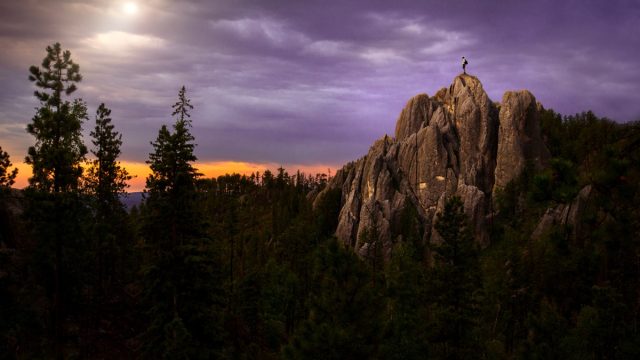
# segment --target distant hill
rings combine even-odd
[[[133,206],[138,206],[142,203],[143,199],[143,192],[133,192],[122,195],[119,200],[124,204],[128,212],[129,211],[130,211]]]

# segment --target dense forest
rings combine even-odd
[[[459,198],[451,197],[434,224],[443,241],[425,244],[416,211],[409,206],[403,213],[402,240],[388,260],[378,253],[363,259],[333,237],[343,194],[333,189],[312,205],[312,201],[329,180],[326,175],[289,174],[285,169],[245,175],[232,174],[208,179],[198,173],[190,112],[193,107],[184,86],[180,90],[175,104],[166,104],[172,125],[163,125],[151,144],[144,202],[127,211],[120,200],[131,177],[118,161],[122,139],[112,123],[110,109],[101,103],[94,117],[89,115],[86,102],[72,96],[82,77],[69,52],[57,44],[50,46],[41,65],[29,69],[40,104],[26,130],[35,138],[25,160],[33,167],[29,186],[21,191],[11,187],[16,175],[8,154],[0,149],[0,359],[52,358],[285,359],[313,358],[332,359],[640,359],[640,211],[640,123],[619,124],[587,112],[568,117],[544,109],[540,127],[553,158],[549,168],[538,171],[530,166],[498,195],[490,226],[490,243],[482,248],[475,243]],[[589,200],[573,229],[565,222],[536,237],[531,236],[546,210],[571,205],[585,187],[590,188]],[[92,128],[90,143],[81,136],[82,126]],[[376,228],[365,234],[376,245]]]

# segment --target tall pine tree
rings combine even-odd
[[[477,354],[477,342],[474,336],[474,328],[478,319],[476,293],[481,287],[480,271],[477,251],[467,224],[467,218],[464,212],[463,203],[459,197],[452,197],[445,205],[444,211],[438,215],[435,224],[435,229],[441,238],[441,242],[432,246],[435,260],[435,265],[430,276],[430,280],[433,308],[432,343],[433,341],[432,353],[435,358],[457,359],[475,358]]]
[[[207,238],[203,214],[198,208],[196,181],[199,174],[192,164],[197,158],[193,153],[194,147],[189,111],[192,107],[183,87],[180,91],[179,100],[173,107],[177,118],[172,132],[165,126],[161,127],[148,162],[152,171],[147,180],[147,211],[144,227],[144,235],[147,261],[143,269],[145,297],[151,306],[148,313],[150,322],[145,335],[145,355],[150,358],[210,358],[218,356],[221,344],[219,287],[219,271],[212,248],[212,241]]]
[[[418,255],[414,245],[411,241],[404,241],[394,248],[393,255],[387,265],[385,274],[386,284],[385,288],[387,297],[386,312],[384,319],[384,334],[381,346],[381,358],[388,359],[418,359],[429,358],[429,346],[426,334],[428,329],[428,304],[424,301],[426,296],[426,267],[417,259]]]
[[[95,197],[98,203],[98,210],[101,216],[106,216],[115,210],[122,207],[119,198],[128,188],[127,181],[132,178],[126,170],[120,164],[118,160],[121,153],[120,147],[122,146],[122,135],[114,130],[114,126],[111,122],[111,110],[101,103],[96,112],[96,124],[94,130],[90,133],[94,147],[91,153],[96,157],[91,162],[86,179],[89,190]]]
[[[36,144],[29,148],[26,162],[33,166],[33,175],[30,181],[31,186],[44,191],[56,193],[73,191],[77,189],[82,170],[81,165],[87,150],[82,140],[81,127],[87,116],[86,104],[80,99],[76,99],[71,102],[64,99],[77,89],[76,83],[82,80],[79,70],[79,65],[73,62],[70,51],[63,51],[59,43],[46,47],[47,55],[42,62],[42,68],[35,66],[31,66],[29,79],[41,90],[37,90],[33,93],[40,102],[40,106],[26,130],[36,138]]]
[[[0,145],[0,248],[5,246],[5,241],[12,237],[12,227],[11,221],[12,217],[9,208],[9,199],[11,196],[11,186],[13,185],[18,172],[17,168],[11,169],[12,164],[8,153],[3,151]],[[1,262],[0,264],[0,271],[3,271]]]
[[[353,251],[345,248],[333,237],[326,244],[319,247],[316,252],[313,265],[312,288],[308,296],[309,306],[309,316],[290,339],[289,344],[283,347],[282,354],[284,359],[360,359],[375,358],[381,332],[380,326],[383,307],[379,296],[373,287],[366,266]]]
[[[97,263],[94,269],[96,275],[93,283],[97,286],[99,296],[107,294],[112,283],[124,269],[124,264],[116,265],[118,261],[124,260],[126,251],[131,248],[131,244],[125,243],[127,231],[126,226],[126,213],[119,197],[124,194],[127,187],[127,182],[131,177],[126,170],[119,164],[118,158],[121,152],[122,135],[115,131],[110,117],[111,111],[103,103],[97,108],[94,130],[90,133],[94,147],[91,152],[95,157],[90,163],[86,179],[87,187],[94,200],[94,224],[92,254]]]
[[[10,171],[12,164],[8,153],[2,150],[2,148],[0,145],[0,188],[8,188],[14,184],[18,171],[17,167]]]
[[[183,85],[179,92],[178,96],[178,100],[172,107],[174,110],[172,116],[178,115],[177,121],[182,122],[187,121],[190,125],[190,119],[189,121],[190,116],[189,111],[193,109],[193,107],[190,102],[186,95],[186,89]]]
[[[76,85],[82,78],[79,72],[79,65],[74,63],[68,50],[63,51],[59,42],[46,48],[47,54],[40,67],[31,66],[29,80],[35,83],[37,89],[34,93],[40,104],[32,121],[27,127],[27,131],[35,137],[35,145],[29,148],[26,162],[32,166],[33,174],[30,180],[30,188],[27,193],[30,203],[26,213],[31,223],[31,227],[38,242],[36,258],[36,263],[43,286],[50,295],[52,323],[50,334],[54,341],[56,357],[62,358],[63,323],[66,311],[66,303],[76,297],[78,292],[76,280],[81,272],[77,267],[79,260],[83,258],[81,249],[85,244],[83,237],[84,211],[79,192],[79,187],[82,170],[81,166],[87,150],[82,140],[82,123],[87,117],[86,104],[80,99],[69,100],[66,98],[77,89]]]
[[[2,150],[0,145],[0,358],[11,358],[16,347],[14,339],[21,325],[19,320],[22,307],[15,294],[15,288],[19,278],[18,273],[15,269],[14,259],[16,258],[14,249],[16,248],[15,241],[16,216],[13,216],[10,206],[14,203],[11,198],[11,187],[17,174],[17,169],[10,170],[12,164],[8,153]]]

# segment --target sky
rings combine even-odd
[[[138,177],[132,181],[131,191],[142,190],[148,169],[145,163],[161,124],[172,124],[171,106],[176,100],[178,91],[184,84],[194,107],[192,116],[199,170],[209,177],[229,172],[247,173],[282,166],[292,172],[298,169],[311,173],[332,171],[364,155],[373,141],[385,134],[393,135],[397,116],[409,98],[420,93],[434,94],[461,72],[460,58],[465,55],[469,62],[468,72],[478,77],[492,100],[499,101],[506,90],[529,89],[544,106],[566,115],[588,110],[622,123],[640,118],[640,0],[525,1],[401,0],[320,0],[139,0],[135,1],[77,0],[1,0],[0,13],[0,144],[20,170],[17,187],[25,186],[31,169],[21,162],[35,139],[24,130],[38,106],[28,74],[28,66],[41,64],[47,46],[59,41],[79,65],[83,79],[73,96],[86,100],[91,116],[84,126],[87,144],[97,108],[102,101],[112,110],[113,123],[123,136],[121,162]]]

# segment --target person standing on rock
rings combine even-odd
[[[462,63],[463,73],[466,74],[466,65],[468,65],[468,62],[464,56],[462,58]]]

